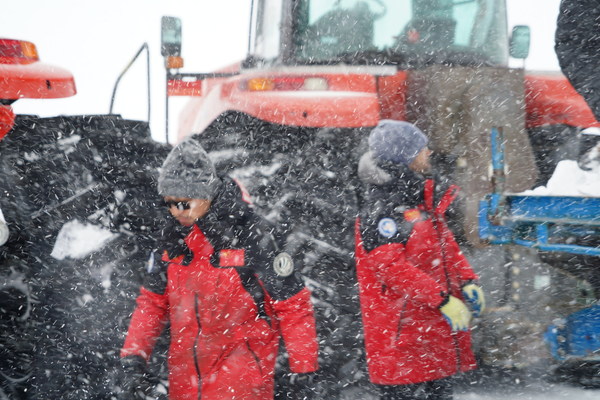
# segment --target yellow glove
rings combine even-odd
[[[472,283],[464,285],[462,289],[463,295],[468,302],[472,311],[473,316],[477,317],[484,312],[486,304],[485,303],[485,297],[483,291],[480,286]]]
[[[451,326],[453,331],[459,330],[466,331],[469,329],[469,325],[471,318],[471,313],[465,304],[459,299],[451,295],[450,295],[445,303],[441,306],[439,308],[442,313],[448,322]]]

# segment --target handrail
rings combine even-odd
[[[136,54],[120,74],[117,79],[114,86],[111,98],[110,106],[109,110],[109,114],[113,114],[113,108],[117,89],[120,82],[122,78],[127,72],[137,59],[144,49],[146,51],[147,73],[147,92],[148,100],[147,117],[148,123],[150,122],[151,110],[151,98],[150,75],[150,57],[148,44],[144,43],[137,52]]]

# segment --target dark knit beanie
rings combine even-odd
[[[173,148],[163,163],[158,180],[158,191],[161,196],[170,196],[178,198],[188,198],[212,200],[217,193],[221,184],[221,179],[217,176],[215,168],[208,155],[199,142],[192,138],[189,138]]]
[[[371,132],[368,140],[370,150],[376,160],[408,165],[412,163],[415,158],[428,144],[428,139],[424,133],[414,125],[405,121],[387,120],[381,120],[378,124]]]

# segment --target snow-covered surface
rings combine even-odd
[[[542,382],[536,382],[535,384],[524,386],[520,386],[517,384],[513,387],[501,389],[491,387],[481,388],[471,391],[457,391],[454,397],[455,400],[506,400],[510,399],[521,400],[596,400],[600,399],[600,389],[587,389],[580,387],[563,384],[558,384]]]
[[[81,259],[101,248],[114,239],[118,235],[98,226],[81,222],[76,220],[64,224],[59,233],[51,254],[55,259],[62,260],[68,257],[74,259]]]
[[[600,163],[595,163],[588,172],[579,168],[577,161],[571,160],[564,160],[559,162],[552,176],[548,182],[547,186],[541,186],[531,190],[523,192],[524,195],[547,196],[575,196],[600,197]]]

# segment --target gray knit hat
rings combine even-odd
[[[215,168],[207,153],[200,144],[199,142],[192,138],[189,138],[173,148],[163,163],[158,180],[158,191],[161,196],[170,196],[178,198],[190,198],[212,200],[215,196],[221,184],[221,179],[217,176]]]
[[[428,139],[424,133],[414,125],[405,121],[387,120],[381,120],[378,124],[371,132],[368,140],[370,149],[375,159],[381,161],[386,161],[401,164],[410,165],[414,159],[428,144]]]

